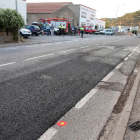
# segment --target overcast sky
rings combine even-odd
[[[51,1],[45,0],[25,0],[28,2],[72,2],[74,4],[82,4],[86,6],[90,7],[96,10],[96,18],[115,18],[116,16],[116,10],[117,12],[117,17],[123,16],[125,13],[129,13],[134,12],[140,10],[140,0],[49,0]],[[119,9],[117,8],[119,7]],[[124,5],[125,4],[127,5]],[[118,9],[118,12],[117,10]]]

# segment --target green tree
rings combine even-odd
[[[10,30],[13,34],[13,40],[16,41],[18,40],[18,30],[22,27],[24,26],[24,20],[21,15],[22,14],[17,13],[16,10],[8,9],[10,8],[6,9],[0,8],[0,25],[2,28],[7,30],[8,31]]]

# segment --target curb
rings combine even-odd
[[[133,72],[138,71],[137,75],[134,82],[133,86],[130,92],[130,95],[121,114],[120,119],[117,126],[115,133],[113,136],[113,140],[118,140],[116,139],[121,140],[125,139],[124,138],[125,133],[129,119],[132,109],[135,98],[137,91],[140,79],[140,66],[137,70],[137,68],[133,70],[135,71]]]

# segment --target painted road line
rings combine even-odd
[[[104,78],[102,78],[104,79],[100,81],[104,81],[104,82],[109,80],[110,78],[114,73],[115,72],[111,72]]]
[[[58,132],[57,129],[56,129],[52,127],[48,129],[38,140],[51,140],[56,134]]]
[[[123,64],[122,62],[116,66],[115,69],[119,69]]]
[[[0,67],[10,65],[17,63],[15,62],[10,62],[12,63],[1,64]]]
[[[76,49],[69,49],[71,50],[67,50],[59,52],[58,53],[60,54],[65,53],[71,51],[78,50]]]
[[[79,109],[83,107],[88,101],[97,91],[97,89],[94,89],[92,90],[78,102],[75,106],[76,109]]]
[[[51,56],[55,54],[47,54],[49,55],[45,55],[34,57],[26,59],[24,60],[27,61],[32,60],[44,57]]]
[[[124,61],[128,60],[128,58],[127,56],[124,60],[126,60]]]
[[[20,48],[17,47],[15,48],[8,48],[5,50],[15,50]]]
[[[91,47],[89,46],[84,46],[86,47],[81,47],[81,49]]]
[[[129,54],[128,57],[129,57],[133,54]]]
[[[122,50],[128,51],[128,49],[124,49]]]

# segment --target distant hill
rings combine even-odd
[[[106,27],[108,27],[115,26],[115,20],[116,20],[116,26],[138,26],[140,25],[140,10],[132,13],[128,13],[121,17],[119,17],[118,16],[117,21],[116,18],[103,18],[101,19],[106,21]]]

